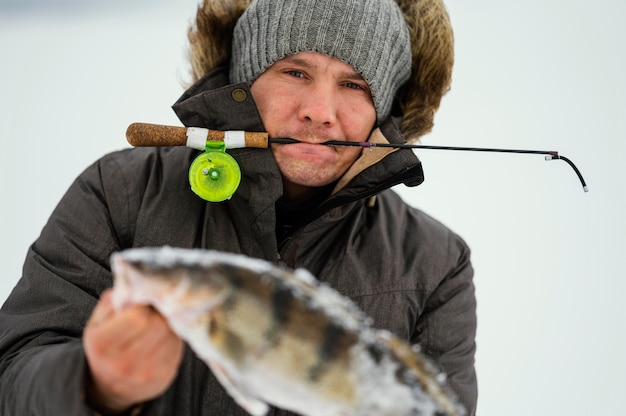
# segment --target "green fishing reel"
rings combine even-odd
[[[189,181],[193,192],[203,199],[212,202],[220,202],[230,199],[237,189],[241,179],[241,171],[238,164],[234,158],[225,152],[225,147],[224,142],[207,142],[204,152],[195,158],[190,167],[189,172]]]

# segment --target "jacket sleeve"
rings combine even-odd
[[[473,282],[473,271],[470,261],[470,250],[458,236],[450,232],[447,263],[451,265],[438,285],[427,299],[422,313],[417,322],[414,341],[419,344],[425,354],[433,359],[447,375],[447,382],[466,409],[468,415],[474,415],[476,411],[477,397],[477,383],[474,365],[476,327],[477,323],[475,294]]]
[[[127,243],[131,229],[128,221],[131,196],[114,158],[103,158],[80,175],[60,201],[36,242],[30,247],[25,260],[22,277],[0,310],[0,414],[13,415],[82,415],[93,414],[84,404],[81,396],[86,364],[81,340],[82,330],[102,291],[111,285],[109,255]]]

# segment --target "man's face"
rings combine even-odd
[[[329,140],[350,141],[366,141],[376,123],[376,114],[368,85],[351,66],[337,59],[316,52],[302,52],[287,57],[275,63],[256,79],[251,86],[252,94],[269,135],[276,138],[294,138],[304,143],[272,146],[272,150],[284,179],[287,192],[290,185],[301,189],[327,185],[339,179],[358,157],[361,151],[359,147],[336,147],[315,145]]]

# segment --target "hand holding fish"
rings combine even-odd
[[[111,302],[111,294],[108,290],[102,296],[91,316],[84,331],[83,342],[91,377],[85,389],[88,402],[102,410],[113,411],[123,411],[133,405],[162,394],[172,382],[177,373],[183,354],[183,341],[172,332],[164,318],[152,307],[144,305],[134,305],[120,311],[115,311]]]

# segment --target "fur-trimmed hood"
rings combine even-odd
[[[411,37],[412,49],[412,66],[411,79],[398,90],[397,97],[403,117],[401,131],[408,142],[413,143],[433,128],[434,116],[444,94],[449,90],[454,59],[453,34],[448,14],[442,0],[396,0],[405,16]],[[196,19],[189,29],[189,56],[193,81],[197,80],[216,67],[227,62],[230,58],[232,34],[236,22],[249,4],[251,0],[204,0],[197,10]]]

